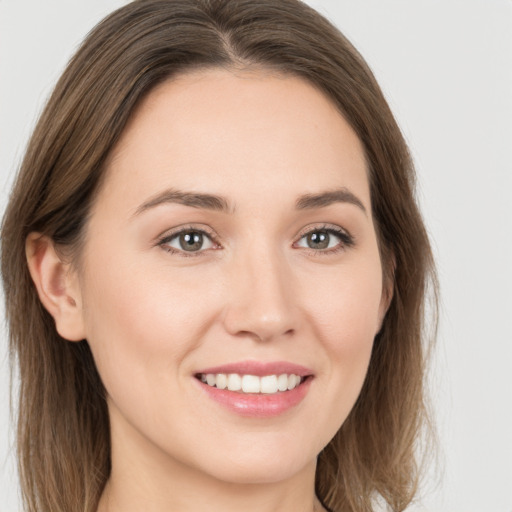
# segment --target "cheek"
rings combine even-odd
[[[332,275],[323,292],[309,293],[308,306],[304,308],[310,315],[310,324],[316,329],[315,336],[321,342],[328,360],[324,366],[329,380],[333,383],[332,392],[347,398],[339,404],[343,410],[341,414],[347,414],[357,397],[365,378],[375,336],[379,330],[382,289],[382,276],[378,257],[374,257],[367,264],[350,266]]]
[[[146,384],[148,388],[154,387],[156,375],[171,382],[174,378],[184,357],[194,349],[207,325],[207,310],[212,301],[205,298],[198,300],[200,290],[186,282],[181,282],[179,277],[143,270],[143,265],[133,265],[130,261],[119,259],[109,268],[90,258],[90,268],[95,270],[84,277],[85,320],[88,340],[99,372],[107,390],[114,394],[116,388],[131,386],[129,382],[136,382],[140,393]]]
[[[321,290],[316,279],[316,287],[314,275],[307,287],[310,293],[304,292],[304,296],[309,295],[307,309],[311,311],[311,316],[317,320],[311,322],[321,330],[321,336],[328,345],[333,355],[338,351],[351,350],[357,350],[360,345],[364,345],[368,340],[372,341],[378,330],[379,324],[382,293],[382,275],[378,258],[373,258],[368,262],[362,261],[361,264],[348,266],[331,272],[328,280],[324,279],[325,284]]]

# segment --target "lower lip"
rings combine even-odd
[[[219,403],[223,406],[241,416],[257,418],[265,418],[277,416],[298,405],[305,397],[309,389],[312,378],[309,377],[298,386],[292,390],[270,394],[253,394],[230,391],[226,389],[222,390],[208,385],[196,379],[202,390],[213,400]]]

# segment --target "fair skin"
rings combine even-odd
[[[302,79],[259,71],[231,71],[216,69],[191,72],[160,85],[142,102],[109,159],[105,179],[93,206],[78,267],[68,264],[46,238],[33,233],[26,242],[29,266],[43,304],[55,319],[58,332],[69,341],[87,339],[107,392],[112,434],[112,473],[100,503],[99,512],[223,511],[276,512],[322,510],[314,495],[315,459],[349,414],[364,382],[373,342],[389,303],[389,295],[383,290],[381,261],[372,217],[368,182],[362,145],[350,127],[326,97]],[[226,374],[258,373],[270,377],[296,373],[302,378],[293,390],[265,393],[223,390],[204,382],[209,369],[225,370]],[[216,195],[222,200],[207,200],[189,194]],[[175,234],[184,227],[192,242]]]

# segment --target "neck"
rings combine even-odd
[[[146,512],[196,512],[202,510],[213,512],[317,512],[324,511],[315,496],[314,487],[316,464],[315,460],[283,479],[273,479],[267,482],[252,483],[223,481],[215,476],[180,462],[167,454],[141,436],[137,437],[131,429],[125,425],[121,427],[114,425],[112,435],[112,471],[99,504],[98,512],[138,512],[142,509]]]
[[[164,488],[158,485],[149,485],[139,482],[132,486],[121,483],[114,475],[107,485],[97,512],[138,512],[142,510],[149,512],[196,512],[202,510],[213,512],[290,512],[319,512],[323,510],[314,495],[314,491],[291,483],[239,485],[222,482],[205,482],[204,479],[170,480]]]

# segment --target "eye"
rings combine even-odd
[[[313,229],[302,235],[298,242],[297,241],[296,246],[318,251],[330,253],[352,246],[354,243],[352,236],[345,231],[339,228],[325,227]]]
[[[190,254],[203,252],[208,249],[212,249],[215,245],[210,235],[201,230],[187,228],[166,236],[159,241],[159,245],[170,252],[192,253]]]

